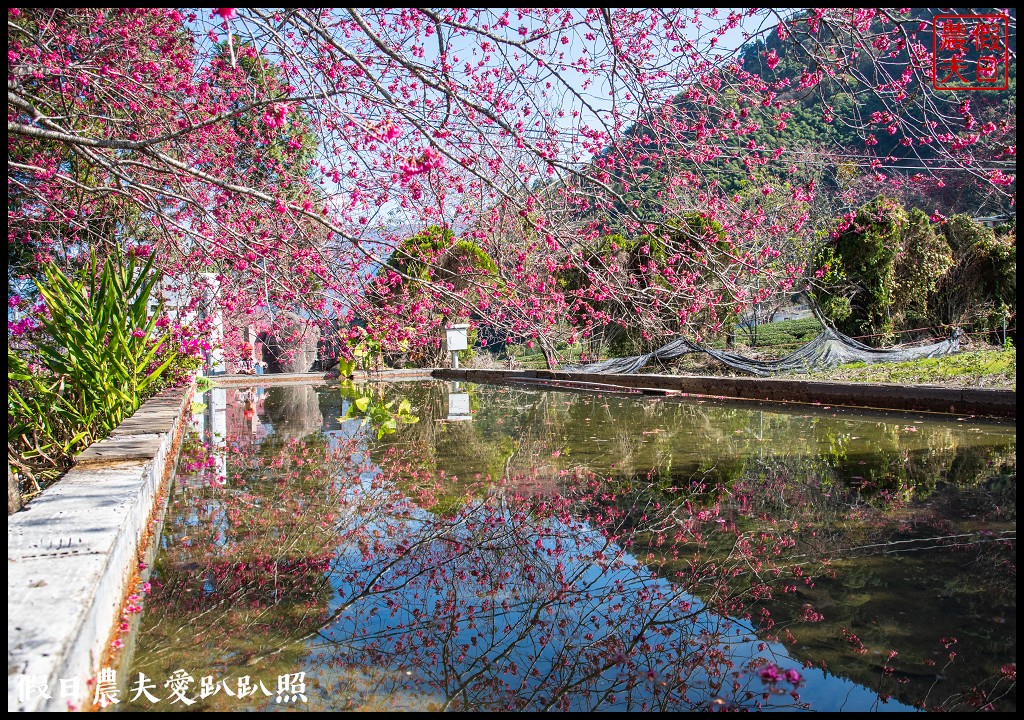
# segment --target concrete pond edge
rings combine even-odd
[[[133,592],[141,558],[153,536],[152,523],[161,499],[165,500],[195,390],[195,385],[164,390],[151,398],[107,437],[84,450],[63,478],[8,519],[8,711],[63,711],[89,708],[93,705],[95,677],[111,656],[111,644],[125,599]]]
[[[557,387],[562,383],[569,387],[576,384],[598,393],[602,387],[608,391],[627,389],[653,395],[699,396],[727,400],[836,406],[871,409],[1009,418],[1016,418],[1016,394],[1014,390],[877,383],[857,383],[790,379],[581,373],[539,370],[434,369],[432,377],[448,380],[475,382],[507,383]]]
[[[256,375],[242,374],[225,374],[213,375],[208,378],[215,387],[250,387],[283,384],[311,384],[318,385],[338,383],[341,379],[336,371],[332,372],[283,373]],[[432,378],[433,368],[404,369],[373,371],[357,371],[349,379],[356,383],[369,382],[390,382],[420,380],[428,380]]]

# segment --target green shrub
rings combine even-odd
[[[823,329],[819,321],[815,317],[783,321],[763,324],[758,327],[755,346],[762,347],[778,346],[781,352],[785,354],[793,351],[800,345],[810,341],[819,335]]]
[[[111,431],[138,408],[144,399],[158,390],[179,354],[170,346],[168,333],[157,327],[159,312],[149,314],[149,300],[159,275],[153,268],[153,255],[143,262],[133,254],[108,257],[101,265],[93,254],[87,267],[77,277],[68,277],[52,262],[45,267],[45,280],[36,284],[47,310],[38,317],[39,328],[20,349],[8,348],[9,380],[8,424],[9,462],[34,480],[33,469],[51,478],[71,465],[73,456]]]
[[[965,215],[955,215],[939,226],[918,208],[907,212],[895,201],[880,197],[860,207],[849,226],[837,235],[836,241],[822,248],[815,259],[815,299],[822,311],[840,331],[853,336],[874,336],[881,345],[893,340],[895,332],[951,325],[996,333],[1016,312],[1016,250],[1014,226],[1003,226],[996,232]]]
[[[897,327],[905,329],[928,324],[927,302],[929,295],[935,291],[940,279],[953,267],[952,249],[946,239],[934,230],[932,221],[924,212],[915,208],[910,211],[900,242],[900,248],[895,265],[895,286],[893,294],[894,315]]]
[[[941,230],[953,252],[953,267],[939,279],[928,299],[931,322],[935,324],[951,324],[995,331],[1000,329],[1005,318],[1016,315],[1016,263],[1015,228],[1004,228],[998,233],[975,222],[967,216],[958,215],[949,219]]]
[[[824,249],[815,263],[819,269],[827,269],[829,282],[822,282],[816,298],[819,305],[840,331],[851,336],[878,335],[885,341],[890,339],[895,328],[892,313],[896,275],[896,262],[903,232],[908,220],[906,212],[898,202],[884,197],[879,197],[858,209],[851,225],[840,233],[834,244]]]

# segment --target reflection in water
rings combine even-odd
[[[448,409],[447,420],[451,421],[456,420],[472,420],[470,396],[468,392],[463,392],[460,383],[453,383],[450,391],[448,394]]]
[[[302,672],[310,709],[571,709],[672,710],[797,707],[825,710],[1015,707],[1015,428],[904,416],[770,411],[713,404],[462,386],[473,422],[447,423],[453,387],[435,383],[388,389],[392,398],[408,397],[420,421],[381,436],[360,420],[345,421],[339,389],[272,387],[260,405],[243,392],[227,391],[227,448],[195,436],[186,444],[130,674],[162,681],[180,668],[198,679],[208,675],[234,691],[240,677],[261,678],[268,689],[244,700],[222,691],[196,700],[204,710],[274,707],[279,678]],[[158,709],[144,698],[130,706]]]
[[[302,438],[320,430],[323,420],[320,408],[319,398],[316,387],[309,385],[283,385],[269,388],[264,405],[267,419],[272,425],[276,434],[291,438]]]

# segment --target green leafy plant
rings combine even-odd
[[[340,357],[338,367],[340,378],[348,378],[352,377],[357,369],[366,369],[367,358],[371,351],[365,335],[365,330],[359,328],[361,335],[357,338],[349,338],[347,341],[350,357],[348,358]]]
[[[31,467],[61,471],[71,464],[71,457],[92,442],[108,434],[147,397],[157,391],[179,354],[169,345],[167,332],[157,326],[160,312],[151,310],[150,299],[159,275],[153,268],[154,257],[143,260],[130,253],[126,258],[115,253],[100,264],[94,253],[84,271],[71,278],[52,262],[45,267],[45,279],[36,283],[47,310],[37,318],[39,328],[25,346],[8,350],[8,423],[9,461],[27,475]]]
[[[343,359],[345,358],[339,360],[338,366],[339,376],[343,378],[349,378],[353,376],[357,366],[358,361],[354,358],[350,359]]]
[[[8,353],[8,420],[9,460],[13,466],[25,470],[25,462],[38,458],[58,465],[61,458],[72,455],[75,448],[85,447],[90,442],[94,420],[98,412],[96,408],[83,408],[64,378],[49,378],[33,373],[25,359],[9,348]]]
[[[340,388],[341,396],[350,402],[346,415],[338,419],[342,421],[361,418],[363,426],[369,422],[376,431],[378,440],[387,435],[396,432],[400,424],[412,424],[418,422],[420,418],[412,413],[412,406],[408,399],[385,401],[382,394],[371,389],[357,386],[350,381],[342,381]]]

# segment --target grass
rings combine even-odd
[[[990,348],[962,352],[951,356],[896,363],[868,365],[864,363],[852,363],[829,370],[798,376],[816,380],[836,380],[850,382],[872,382],[910,384],[924,384],[1015,389],[1016,381],[1016,352],[1014,347],[1004,348]]]

